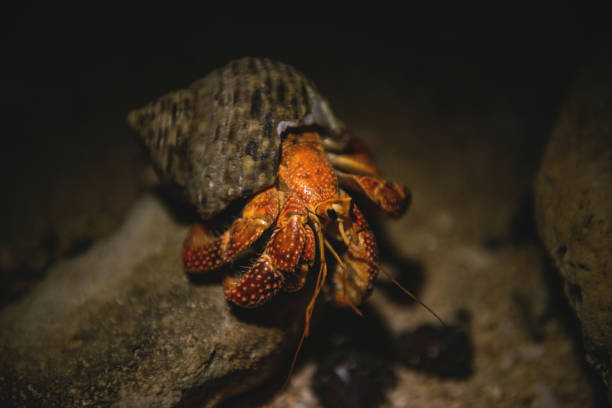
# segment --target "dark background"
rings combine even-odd
[[[486,109],[488,98],[507,98],[518,104],[533,105],[543,93],[550,102],[560,98],[569,78],[590,55],[609,31],[609,19],[605,9],[576,1],[541,5],[500,4],[495,6],[434,4],[416,5],[408,3],[405,11],[375,2],[360,6],[349,3],[276,3],[272,6],[232,4],[226,7],[203,5],[199,7],[132,4],[57,5],[46,2],[25,2],[4,13],[2,55],[3,110],[14,127],[3,136],[18,147],[18,155],[47,138],[45,127],[60,121],[69,127],[85,122],[95,115],[105,115],[109,123],[124,117],[125,112],[146,102],[164,92],[187,84],[229,60],[247,55],[268,56],[294,65],[312,77],[326,92],[360,98],[360,80],[374,78],[387,83],[403,98],[414,98],[423,86],[438,83],[438,109]],[[475,72],[481,81],[477,84],[460,84],[460,71]]]

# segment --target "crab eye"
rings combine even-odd
[[[327,215],[331,220],[335,220],[337,218],[337,214],[335,210],[330,208],[330,209],[327,210]]]

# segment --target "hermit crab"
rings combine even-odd
[[[240,307],[253,308],[266,303],[280,291],[293,292],[302,289],[310,271],[316,271],[315,291],[307,308],[304,335],[308,335],[309,322],[316,299],[326,280],[328,270],[326,253],[336,258],[332,279],[333,301],[339,305],[357,308],[371,292],[380,267],[375,237],[349,192],[363,195],[390,217],[401,217],[410,203],[410,193],[407,187],[381,179],[372,158],[361,142],[349,136],[343,124],[334,115],[325,99],[310,80],[289,65],[263,58],[248,57],[233,61],[209,74],[189,87],[163,96],[143,108],[131,112],[128,119],[131,126],[140,133],[162,178],[179,185],[204,219],[213,217],[237,198],[248,198],[240,217],[223,233],[215,239],[209,239],[202,224],[193,226],[185,242],[182,257],[185,269],[189,273],[207,272],[229,262],[250,246],[267,230],[273,230],[263,251],[246,272],[239,277],[227,276],[222,283],[226,298]],[[344,250],[335,250],[330,239],[343,246]]]

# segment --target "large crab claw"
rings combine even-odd
[[[242,218],[236,220],[228,230],[218,238],[211,240],[207,235],[204,227],[198,224],[193,226],[184,244],[182,255],[185,271],[192,273],[199,273],[214,269],[230,261],[241,252],[253,244],[265,230],[269,228],[277,217],[279,210],[279,192],[274,188],[269,188],[254,196],[246,205],[242,213]]]
[[[225,294],[228,299],[239,306],[247,308],[257,307],[270,300],[282,288],[287,291],[297,291],[305,284],[307,273],[315,258],[315,241],[314,232],[308,224],[308,215],[306,209],[300,201],[293,197],[289,197],[277,221],[277,228],[271,237],[264,251],[247,273],[238,278],[230,276],[226,277],[223,283]]]

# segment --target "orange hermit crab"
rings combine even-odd
[[[362,144],[348,137],[341,122],[336,119],[327,102],[306,77],[288,65],[266,59],[242,58],[214,71],[188,88],[165,95],[149,105],[130,114],[129,123],[141,133],[161,176],[179,185],[204,218],[211,218],[236,198],[251,196],[242,212],[242,217],[234,221],[230,228],[216,239],[209,240],[202,225],[192,227],[181,254],[187,272],[194,273],[206,272],[229,262],[251,245],[269,228],[273,231],[262,253],[246,273],[239,278],[227,276],[222,284],[227,299],[239,306],[249,308],[260,306],[281,291],[293,292],[303,288],[310,270],[317,268],[315,292],[307,308],[304,336],[308,334],[310,317],[317,297],[327,277],[326,248],[338,261],[333,274],[333,297],[336,304],[356,309],[371,292],[380,267],[376,240],[366,220],[345,189],[363,194],[389,216],[400,217],[410,204],[410,193],[406,187],[380,179],[378,170]],[[344,242],[346,250],[339,256],[326,237]]]

